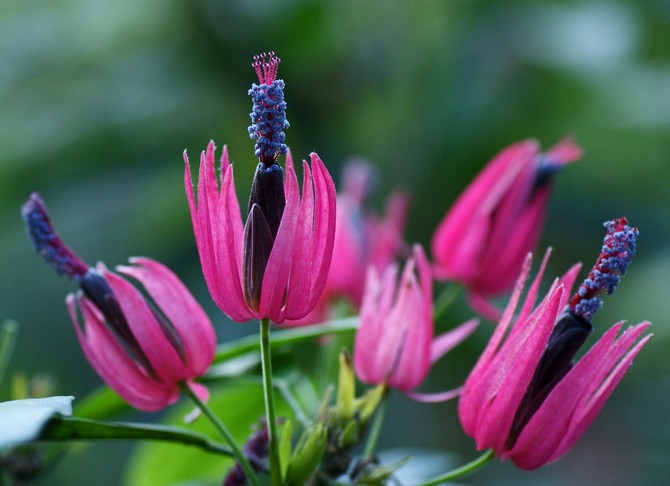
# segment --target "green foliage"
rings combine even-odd
[[[224,457],[218,458],[195,448],[168,443],[142,443],[138,447],[126,471],[126,482],[135,486],[154,486],[158,484],[171,484],[193,482],[204,484],[220,484],[229,468],[233,465],[233,460]],[[263,404],[263,392],[260,383],[228,383],[220,386],[212,387],[208,404],[226,425],[238,444],[243,444],[252,432],[259,419],[265,415]],[[184,427],[184,416],[188,414],[193,406],[184,401],[170,410],[161,422],[167,425]],[[218,436],[204,416],[199,418],[187,428],[218,441]],[[290,412],[280,399],[277,404],[279,417],[290,417]]]

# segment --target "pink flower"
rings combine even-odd
[[[255,153],[259,161],[252,185],[246,223],[243,227],[233,179],[233,172],[225,145],[221,162],[221,181],[219,186],[214,165],[214,142],[210,143],[201,157],[196,203],[188,158],[185,151],[185,185],[196,240],[204,276],[211,295],[221,310],[236,322],[267,318],[277,323],[302,318],[315,308],[324,288],[331,260],[335,230],[336,199],[334,183],[316,152],[311,154],[312,169],[303,161],[302,199],[290,152],[286,148],[284,131],[288,126],[282,80],[276,78],[280,59],[272,52],[255,56],[253,65],[260,83],[248,90],[253,102],[249,135],[256,140]],[[278,156],[287,152],[285,181],[284,171],[277,163]]]
[[[512,286],[526,254],[533,249],[540,237],[553,175],[565,165],[581,157],[581,149],[569,138],[560,142],[547,153],[541,154],[537,141],[527,140],[508,147],[496,156],[480,173],[457,200],[439,225],[433,237],[432,244],[436,278],[459,281],[467,287],[471,304],[481,314],[493,320],[499,318],[499,311],[488,302],[488,298],[508,291]]]
[[[206,372],[214,357],[216,341],[215,333],[207,316],[179,279],[165,266],[147,258],[130,259],[135,266],[118,267],[118,271],[139,281],[151,298],[151,303],[130,283],[109,271],[100,263],[97,268],[91,268],[64,243],[54,229],[43,201],[38,193],[33,193],[21,210],[28,233],[37,251],[58,273],[76,281],[82,289],[76,294],[68,295],[66,302],[83,352],[93,367],[108,385],[132,406],[145,411],[159,410],[178,400],[180,383],[186,382],[202,400],[207,400],[208,392],[205,387],[192,381]],[[79,323],[79,315],[83,316],[83,330]]]
[[[385,216],[380,217],[365,209],[364,204],[370,192],[374,176],[373,169],[366,162],[351,162],[345,166],[342,189],[338,192],[336,226],[332,262],[325,287],[321,297],[315,309],[302,319],[285,323],[289,325],[298,325],[322,322],[329,318],[332,304],[337,297],[344,297],[356,309],[360,308],[363,296],[367,268],[371,265],[381,272],[393,261],[403,246],[402,232],[404,227],[409,196],[399,191],[395,192],[387,199]]]
[[[251,204],[255,197],[253,187],[249,215],[243,227],[233,179],[233,168],[229,161],[226,146],[221,159],[221,179],[219,188],[214,166],[215,143],[211,142],[201,156],[196,204],[188,158],[185,153],[185,184],[197,246],[205,279],[214,301],[226,315],[238,322],[267,317],[276,323],[281,323],[286,319],[300,319],[315,307],[324,288],[331,260],[335,229],[335,188],[329,173],[316,153],[311,154],[312,169],[303,161],[302,199],[290,152],[286,162],[286,179],[281,185],[284,193],[277,198],[286,205],[275,219],[276,237],[269,236],[269,218],[259,204]],[[266,197],[267,205],[272,209],[271,198]],[[280,167],[276,164],[272,164],[273,171]]]
[[[202,400],[207,400],[208,392],[205,387],[192,381],[206,372],[214,357],[216,338],[209,318],[180,280],[166,266],[147,258],[132,258],[131,262],[137,266],[116,267],[120,273],[135,278],[142,284],[156,306],[152,306],[133,285],[99,265],[94,278],[101,279],[93,285],[97,287],[104,281],[112,293],[101,296],[105,304],[101,304],[99,298],[91,298],[87,285],[77,295],[69,294],[66,301],[82,349],[89,362],[106,383],[131,405],[145,411],[159,410],[179,400],[179,384],[186,381]],[[119,313],[106,305],[115,299]],[[78,311],[83,317],[83,330],[79,324]]]
[[[594,293],[583,293],[582,300],[589,312],[581,312],[578,299],[567,308],[569,294],[580,267],[575,265],[562,278],[555,281],[542,301],[533,309],[540,281],[549,253],[549,251],[513,325],[513,316],[530,267],[530,255],[526,260],[510,301],[490,341],[466,381],[458,406],[458,413],[465,432],[475,439],[478,450],[492,448],[502,460],[509,458],[521,469],[532,470],[558,459],[572,447],[590,425],[625,373],[635,357],[651,336],[638,339],[650,324],[646,322],[628,328],[617,338],[623,322],[616,324],[575,364],[572,359],[593,329],[590,321],[595,307],[587,302],[593,298]],[[624,242],[628,249],[620,252],[622,246],[617,243],[609,249],[618,247],[608,269],[601,258],[599,270],[613,277],[625,273],[625,265],[619,265],[626,259],[630,260],[631,246]],[[609,292],[611,279],[605,277],[601,289]],[[635,232],[629,228],[619,234]],[[613,236],[620,244],[624,239]],[[607,237],[603,252],[608,245]]]
[[[477,321],[473,320],[466,323],[434,340],[431,269],[421,246],[414,245],[413,256],[407,262],[399,282],[397,281],[398,267],[394,264],[390,265],[382,275],[372,266],[369,270],[360,316],[360,326],[356,334],[354,349],[354,365],[357,376],[365,383],[376,384],[384,383],[425,401],[445,400],[457,395],[458,390],[436,395],[415,394],[411,391],[422,383],[434,362],[467,337],[477,327]]]

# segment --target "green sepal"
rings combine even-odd
[[[301,486],[305,484],[320,462],[326,449],[327,443],[327,428],[319,423],[315,423],[303,433],[296,447],[291,459],[286,480],[286,484],[292,486]]]
[[[284,483],[286,479],[292,450],[291,442],[292,434],[292,423],[288,420],[282,424],[279,440],[279,451],[278,449],[282,483]]]
[[[340,354],[339,365],[339,369],[338,386],[336,402],[336,414],[341,421],[341,423],[345,423],[351,420],[354,416],[355,392],[355,378],[351,359],[347,351],[343,350]]]

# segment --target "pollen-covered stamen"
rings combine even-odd
[[[272,51],[267,62],[265,53],[255,57],[256,61],[252,64],[258,76],[260,85],[253,84],[248,93],[253,99],[253,108],[250,116],[252,123],[248,129],[250,137],[256,140],[255,149],[255,154],[265,166],[269,166],[274,163],[280,154],[286,153],[285,135],[283,130],[290,126],[286,118],[286,105],[283,92],[284,83],[281,79],[276,79],[279,61]]]
[[[36,250],[42,257],[46,263],[54,268],[58,274],[78,281],[89,271],[89,266],[78,257],[62,240],[56,232],[51,222],[45,205],[39,193],[33,192],[22,208],[21,213],[29,236]]]
[[[603,305],[600,297],[603,293],[612,294],[617,286],[621,278],[626,272],[636,248],[636,242],[639,232],[637,228],[628,226],[626,218],[620,218],[604,223],[606,233],[601,252],[593,268],[585,281],[581,284],[576,293],[572,298],[569,304],[570,310],[588,322],[592,320],[594,313]]]

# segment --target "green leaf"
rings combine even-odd
[[[206,436],[179,428],[160,425],[116,422],[103,422],[72,417],[62,417],[56,416],[51,419],[39,437],[40,440],[56,440],[60,441],[77,440],[124,439],[131,439],[154,440],[170,442],[177,442],[198,447],[204,450],[229,456],[233,453],[227,448],[216,442],[209,440]]]
[[[54,396],[40,399],[27,399],[4,402],[0,403],[0,450],[31,441],[37,440],[51,418],[55,416],[71,416],[73,396]]]
[[[232,459],[224,457],[218,458],[193,447],[186,447],[178,444],[153,442],[139,445],[125,473],[125,483],[135,486],[154,486],[158,484],[188,484],[220,485],[228,470],[233,464]],[[265,416],[262,385],[258,383],[234,382],[210,388],[211,395],[208,404],[224,423],[239,445],[243,444],[253,431],[260,418]],[[185,417],[194,407],[185,400],[178,405],[170,408],[161,422],[168,425],[183,426]],[[217,440],[218,436],[206,417],[202,415],[188,427],[195,432]],[[290,417],[289,408],[277,396],[277,411],[279,416]]]

